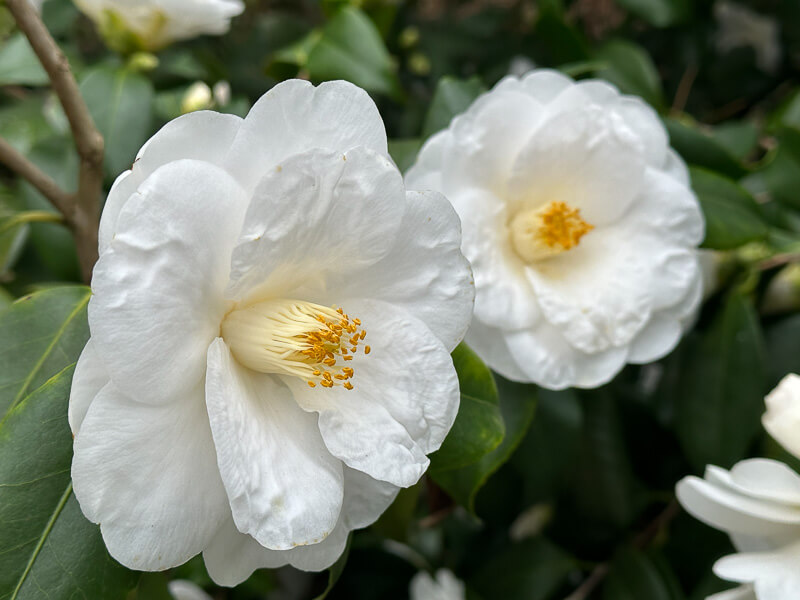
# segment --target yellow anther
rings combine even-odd
[[[235,358],[244,366],[260,372],[299,376],[312,388],[318,385],[327,388],[347,384],[351,390],[353,386],[348,380],[354,377],[354,369],[342,366],[342,361],[352,360],[350,353],[355,351],[367,333],[360,327],[361,320],[350,318],[342,308],[330,308],[306,302],[293,300],[269,300],[235,310],[227,315],[221,326],[221,332]]]
[[[371,350],[371,347],[368,345],[366,345],[364,349],[364,353],[366,354],[370,354]]]
[[[573,208],[563,201],[553,201],[542,207],[522,212],[515,215],[510,224],[512,243],[518,255],[526,262],[533,262],[551,257],[576,247],[584,236],[595,228],[581,217],[579,209]]]

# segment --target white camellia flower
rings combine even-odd
[[[795,600],[800,586],[800,476],[782,462],[765,459],[751,459],[737,463],[730,472],[715,466],[708,466],[703,480],[690,475],[678,483],[676,490],[679,501],[688,512],[700,520],[729,534],[734,545],[740,553],[722,558],[714,565],[714,572],[723,579],[746,584],[734,590],[712,596],[707,600]],[[800,457],[800,435],[796,432],[800,422],[800,377],[791,373],[766,397],[767,411],[763,417],[764,426],[775,439],[796,456]]]
[[[626,363],[649,363],[673,349],[696,310],[702,296],[702,280],[696,248],[704,236],[704,222],[683,162],[669,146],[668,136],[655,111],[638,98],[622,95],[610,84],[595,80],[578,82],[551,70],[536,70],[522,78],[506,77],[442,131],[427,141],[405,179],[410,189],[443,191],[462,219],[464,253],[472,264],[476,288],[475,315],[465,341],[494,369],[509,379],[536,383],[552,389],[598,386],[610,380]]]
[[[429,573],[422,571],[418,572],[412,579],[410,585],[410,600],[465,600],[466,596],[464,584],[450,571],[446,569],[441,569],[436,572],[435,580]]]
[[[206,34],[219,35],[228,32],[231,18],[243,12],[245,4],[240,0],[74,0],[79,9],[93,20],[111,46],[121,51],[141,50],[156,51],[175,41],[188,39]]]
[[[168,587],[170,594],[174,600],[213,600],[204,590],[192,582],[187,580],[174,580],[169,582]]]
[[[766,431],[789,452],[800,458],[800,376],[792,373],[783,378],[779,384],[765,399],[767,409],[762,418],[762,423]]]
[[[388,155],[385,130],[376,106],[364,91],[343,81],[314,86],[294,79],[276,86],[255,104],[246,119],[212,112],[194,112],[170,122],[143,147],[131,170],[118,177],[109,195],[100,224],[100,258],[94,269],[89,315],[91,337],[76,367],[68,414],[75,438],[72,474],[75,494],[86,517],[99,524],[110,554],[126,566],[141,570],[159,570],[178,565],[202,551],[211,577],[223,586],[240,583],[257,568],[290,564],[309,571],[327,568],[342,554],[349,531],[371,524],[393,500],[399,488],[416,483],[453,424],[459,404],[458,380],[449,354],[467,330],[474,295],[469,266],[461,253],[458,217],[441,194],[406,192],[402,177]]]

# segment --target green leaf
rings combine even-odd
[[[461,397],[459,411],[452,428],[440,449],[431,456],[430,470],[432,474],[472,464],[497,447],[503,439],[505,430],[499,404],[498,392],[492,373],[474,352],[462,343],[453,352],[453,361],[458,375]]]
[[[607,80],[617,86],[623,93],[638,95],[659,111],[665,106],[660,77],[652,60],[645,50],[632,42],[620,40],[612,40],[600,47],[595,54],[594,58],[605,63],[606,67],[597,71],[597,76]]]
[[[311,78],[317,80],[345,79],[369,91],[397,97],[402,96],[402,90],[399,84],[392,59],[376,27],[365,13],[351,5],[342,9],[324,26],[316,43],[311,46],[306,67]]]
[[[603,590],[603,600],[637,600],[646,598],[648,600],[682,600],[684,596],[674,576],[670,571],[661,569],[647,554],[629,547],[619,550],[612,563]]]
[[[768,364],[771,388],[788,373],[800,373],[800,314],[794,314],[771,324],[765,331],[766,345],[769,360]]]
[[[352,532],[348,538],[346,547],[344,551],[337,561],[332,565],[328,571],[328,582],[326,587],[322,593],[316,596],[313,600],[325,600],[333,589],[341,576],[347,563],[352,542]]]
[[[738,179],[747,173],[747,169],[716,139],[708,132],[704,131],[688,117],[684,117],[679,120],[671,117],[663,120],[669,134],[671,144],[687,163],[714,171],[733,179]]]
[[[0,46],[0,85],[28,85],[35,86],[48,84],[49,80],[47,75],[23,33],[15,33]]]
[[[576,567],[575,560],[564,551],[542,538],[534,538],[508,547],[504,551],[489,558],[469,581],[470,585],[486,599],[518,600],[550,600],[561,587],[567,577]]]
[[[676,401],[676,432],[685,453],[694,467],[700,472],[708,463],[727,468],[745,455],[748,447],[760,429],[760,416],[764,409],[765,375],[764,345],[757,315],[751,300],[738,292],[732,292],[707,331],[697,338],[687,340],[687,346],[682,361]]]
[[[107,174],[113,177],[130,168],[138,151],[151,134],[154,93],[152,83],[141,74],[131,69],[102,66],[87,70],[80,83],[80,91],[99,130],[105,140],[105,165]]]
[[[462,80],[447,76],[440,79],[438,83],[424,122],[422,133],[422,139],[426,139],[435,133],[447,127],[455,116],[465,111],[480,94],[485,91],[485,87],[477,76],[471,78],[467,80]]]
[[[620,6],[652,25],[660,28],[667,27],[682,22],[689,16],[690,10],[690,5],[688,0],[617,0]]]
[[[691,171],[692,186],[697,195],[706,220],[706,236],[702,247],[722,250],[733,249],[750,242],[764,239],[768,232],[768,227],[761,217],[757,203],[747,190],[733,181],[715,173],[694,167]]]
[[[536,395],[535,388],[498,379],[501,412],[506,432],[500,445],[475,463],[461,468],[444,471],[430,472],[432,479],[458,502],[474,513],[475,501],[478,492],[494,472],[507,462],[524,437],[533,419],[536,405]]]
[[[0,600],[70,600],[74,598],[123,599],[136,582],[137,575],[120,566],[108,556],[98,528],[85,519],[72,493],[70,470],[72,455],[72,436],[67,423],[67,410],[73,366],[66,368],[20,402],[0,423]]]
[[[89,336],[86,309],[90,295],[90,289],[80,286],[54,288],[21,298],[8,309],[0,313],[0,339],[4,341],[0,349],[0,415],[4,415],[21,401],[24,397],[66,366],[76,361]]]
[[[771,196],[778,201],[793,208],[800,209],[800,129],[786,128],[777,135],[778,149],[771,153],[764,166],[759,172]]]

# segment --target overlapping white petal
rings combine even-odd
[[[392,501],[400,488],[417,482],[449,431],[458,409],[458,383],[449,353],[460,341],[467,328],[474,294],[469,266],[460,250],[459,219],[439,194],[406,193],[401,176],[386,154],[386,136],[376,108],[363,91],[340,81],[316,87],[294,80],[274,87],[244,120],[199,111],[168,124],[145,145],[132,169],[117,180],[106,205],[88,315],[92,337],[76,369],[69,415],[76,441],[73,474],[76,495],[87,518],[99,524],[111,554],[123,564],[145,570],[171,567],[202,551],[213,579],[224,585],[236,585],[258,568],[290,564],[309,571],[327,568],[343,553],[350,531],[371,524]],[[236,325],[244,314],[264,319],[258,327]]]
[[[491,367],[507,377],[559,389],[570,386],[593,387],[607,382],[628,362],[647,362],[660,358],[675,346],[698,306],[701,288],[696,248],[703,236],[704,226],[698,203],[689,186],[685,165],[669,146],[666,132],[656,113],[640,99],[622,95],[612,85],[599,81],[577,82],[552,71],[536,70],[522,78],[507,77],[427,142],[405,179],[409,188],[442,190],[463,221],[463,252],[472,264],[476,288],[475,319],[467,339]],[[567,219],[568,226],[561,228],[559,219]]]
[[[787,450],[796,456],[800,458],[800,376],[792,373],[784,377],[779,384],[765,399],[767,410],[762,418],[763,425],[767,432]]]

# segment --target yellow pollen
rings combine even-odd
[[[533,262],[547,258],[575,248],[586,234],[593,230],[594,226],[582,219],[579,209],[573,208],[563,201],[553,201],[542,207],[518,213],[511,221],[510,228],[512,243],[518,255],[526,262]]]
[[[354,369],[343,365],[343,361],[352,360],[351,354],[366,336],[360,320],[350,318],[342,308],[332,308],[297,300],[269,300],[231,311],[222,322],[221,333],[237,362],[258,372],[297,376],[304,379],[310,388],[342,386],[349,390],[354,387],[350,380],[356,375]]]

